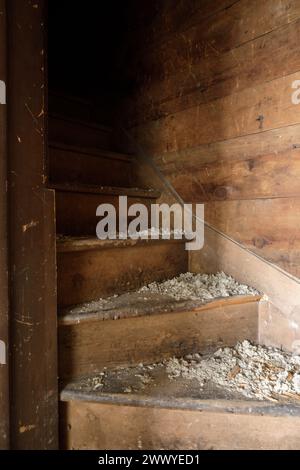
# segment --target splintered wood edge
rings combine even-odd
[[[174,243],[178,244],[187,242],[183,239],[161,239],[163,238],[155,239],[128,239],[124,240],[120,239],[112,240],[100,240],[94,237],[89,238],[85,238],[65,237],[57,240],[57,252],[59,253],[81,251],[86,251],[97,250],[101,249],[129,247],[136,246],[143,246],[151,244],[159,244]]]
[[[211,301],[203,302],[199,305],[193,307],[193,306],[187,304],[185,308],[182,304],[176,310],[176,302],[174,302],[174,308],[170,308],[170,310],[160,310],[159,307],[153,312],[139,312],[121,316],[114,320],[114,318],[118,312],[122,310],[122,307],[103,312],[102,311],[78,314],[67,314],[58,317],[58,326],[67,326],[79,324],[86,322],[104,321],[111,320],[115,321],[123,319],[162,315],[168,315],[187,312],[194,313],[216,309],[233,305],[243,305],[249,303],[259,302],[263,296],[259,295],[246,295],[244,296],[235,296],[215,299]],[[111,312],[111,316],[109,316],[109,312]]]

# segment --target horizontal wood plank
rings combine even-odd
[[[132,450],[151,449],[179,450],[183,449],[200,450],[223,450],[300,449],[300,419],[297,415],[293,417],[288,414],[280,416],[270,416],[263,413],[253,414],[244,414],[243,411],[224,413],[222,409],[208,410],[191,410],[169,409],[151,407],[110,405],[80,401],[73,401],[61,403],[61,412],[63,428],[62,441],[63,449],[128,449]]]
[[[159,45],[155,45],[145,53],[145,47],[140,48],[140,54],[135,55],[136,59],[136,66],[132,65],[132,74],[140,70],[143,77],[142,81],[164,77],[181,70],[189,70],[192,74],[194,65],[199,61],[199,57],[215,57],[226,51],[266,34],[299,18],[300,14],[300,9],[298,1],[284,0],[274,7],[274,0],[267,0],[263,2],[259,0],[242,0],[234,2],[216,13],[205,18],[202,15],[201,8],[199,19],[191,18],[192,26],[182,31],[175,31],[167,40]],[[161,27],[157,14],[155,28],[159,31]]]
[[[141,243],[138,239],[130,246],[112,248],[110,242],[107,249],[101,245],[98,249],[63,252],[59,250],[57,258],[58,280],[58,305],[63,306],[81,303],[136,289],[155,280],[162,280],[173,277],[187,270],[188,257],[184,245],[184,241],[157,240],[152,243]]]
[[[298,20],[268,34],[224,52],[217,50],[214,55],[201,52],[197,54],[195,64],[189,64],[189,68],[185,67],[179,67],[170,74],[162,74],[162,77],[152,77],[127,101],[126,105],[131,122],[138,123],[184,110],[188,108],[215,100],[250,87],[282,77],[300,70],[300,21]]]
[[[300,123],[300,115],[299,106],[292,103],[292,83],[299,78],[299,74],[295,73],[260,85],[209,103],[193,107],[162,119],[133,128],[133,134],[145,151],[152,156],[193,147],[214,142],[226,140],[245,135],[259,133],[266,130],[279,128]],[[258,119],[262,116],[263,120]]]
[[[86,236],[87,235],[96,236],[96,231],[97,223],[102,219],[96,213],[98,206],[102,204],[110,204],[114,206],[116,211],[116,216],[118,219],[119,211],[119,197],[117,188],[100,188],[97,194],[97,188],[80,186],[76,187],[83,192],[77,192],[74,186],[73,190],[68,191],[66,186],[66,191],[57,189],[56,192],[56,223],[57,233],[61,235]],[[155,204],[157,193],[149,191],[135,191],[119,188],[119,193],[128,194],[128,205],[142,203],[147,208],[150,214],[151,204]],[[129,222],[133,217],[128,217]],[[58,184],[56,187],[59,188]]]
[[[276,198],[272,199],[267,199],[236,201],[210,202],[205,204],[205,219],[207,223],[234,239],[240,242],[246,247],[292,274],[299,277],[300,275],[299,265],[300,259],[299,253],[300,241],[300,198]]]
[[[222,161],[204,165],[199,164],[192,169],[189,165],[189,170],[179,172],[168,176],[170,181],[182,198],[186,201],[195,202],[251,199],[262,198],[285,197],[291,197],[300,196],[300,187],[299,183],[300,175],[300,149],[292,149],[284,152],[256,157],[252,157],[246,160],[234,160],[227,162]]]
[[[51,183],[74,182],[78,182],[90,184],[118,186],[130,186],[134,182],[132,178],[132,161],[129,156],[91,149],[52,143],[49,147],[49,179]]]
[[[79,316],[73,324],[61,321],[59,329],[60,365],[60,377],[71,379],[95,373],[102,368],[160,361],[168,357],[179,356],[195,352],[203,352],[225,346],[233,346],[236,342],[246,338],[256,342],[258,338],[258,299],[254,297],[245,302],[240,297],[235,300],[230,298],[209,303],[194,309],[179,312],[163,313],[157,306],[157,312],[150,315],[114,320],[102,320],[96,317],[85,318],[81,321]]]

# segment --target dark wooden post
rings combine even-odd
[[[9,381],[8,348],[9,328],[8,305],[8,278],[7,245],[7,161],[6,128],[6,83],[7,79],[6,70],[6,19],[5,0],[0,0],[0,449],[9,449]]]
[[[56,302],[55,234],[54,193],[45,188],[45,157],[47,146],[45,127],[45,100],[44,1],[7,0],[8,16],[8,148],[10,257],[10,324],[11,358],[10,362],[11,380],[11,448],[16,449],[52,449],[58,447],[57,416],[57,331]]]

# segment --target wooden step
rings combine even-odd
[[[111,138],[112,132],[111,128],[88,122],[60,116],[61,115],[50,114],[48,120],[49,141],[56,142],[60,142],[67,145],[75,145],[100,149],[111,150]]]
[[[130,450],[209,450],[245,450],[276,449],[300,450],[300,412],[299,399],[286,401],[281,399],[277,402],[248,400],[237,392],[233,393],[211,383],[206,383],[202,389],[197,380],[185,379],[181,377],[170,379],[164,368],[160,367],[147,371],[146,381],[144,368],[137,367],[129,369],[105,370],[102,381],[103,385],[95,390],[86,379],[68,384],[61,392],[61,447],[65,449]]]
[[[176,276],[180,273],[188,270],[188,253],[185,249],[184,240],[101,240],[94,238],[77,239],[70,238],[57,241],[58,298],[59,305],[64,306],[80,303],[136,289],[155,280],[159,281]]]
[[[240,296],[223,298],[204,303],[200,301],[177,301],[166,295],[131,292],[104,303],[78,306],[76,308],[62,310],[59,319],[59,373],[61,379],[74,379],[97,372],[103,367],[126,366],[141,363],[151,363],[176,355],[183,355],[198,351],[206,352],[215,347],[232,346],[237,342],[246,338],[253,341],[258,340],[258,312],[259,296]]]
[[[93,101],[81,97],[75,96],[67,95],[63,93],[51,90],[49,90],[48,95],[48,104],[49,112],[58,115],[68,118],[71,118],[79,120],[83,120],[86,122],[97,122],[96,119],[98,116],[98,112],[97,107]]]
[[[97,149],[66,145],[59,143],[51,142],[49,145],[49,175],[50,185],[53,183],[75,183],[111,186],[129,187],[134,185],[132,166],[132,157],[129,155],[116,153]]]
[[[154,203],[159,196],[160,192],[153,190],[133,188],[106,187],[76,184],[64,184],[55,183],[50,186],[56,190],[56,210],[57,232],[59,234],[78,236],[87,235],[96,236],[96,226],[100,219],[96,214],[96,210],[99,205],[103,203],[109,203],[115,205],[118,215],[119,196],[123,195],[128,197],[128,205],[136,203],[143,203],[148,209]]]

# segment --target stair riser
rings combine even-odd
[[[89,126],[79,121],[78,122],[57,117],[49,116],[49,140],[53,142],[61,142],[65,144],[74,146],[78,145],[82,147],[95,148],[106,150],[111,150],[111,130],[105,128]]]
[[[54,113],[60,116],[64,116],[74,118],[72,119],[84,120],[88,122],[91,121],[95,122],[95,107],[91,102],[84,100],[62,95],[54,93],[49,92],[48,98],[49,104],[49,110]]]
[[[51,182],[62,183],[74,183],[91,184],[107,186],[112,186],[129,187],[134,184],[132,176],[132,165],[131,161],[111,158],[106,158],[99,155],[94,155],[52,147],[49,148],[49,178]]]
[[[300,450],[300,417],[234,413],[220,411],[190,410],[114,405],[74,401],[61,404],[61,434],[62,440],[61,445],[63,449],[132,450],[155,450],[159,449],[168,450],[262,450]]]
[[[68,324],[60,324],[59,333],[60,377],[66,379],[76,379],[83,376],[96,373],[104,367],[109,367],[135,365],[141,363],[153,363],[169,357],[198,352],[204,352],[224,346],[231,346],[246,338],[252,341],[257,341],[258,329],[258,302],[250,302],[245,304],[227,305],[197,312],[193,311],[152,315],[115,320],[85,320],[80,323]]]
[[[118,216],[119,198],[117,195],[84,193],[80,193],[63,191],[56,190],[56,207],[57,229],[57,234],[71,235],[75,236],[88,235],[96,236],[96,227],[101,218],[96,216],[96,210],[99,205],[105,203],[113,204],[117,211]],[[157,199],[149,198],[132,197],[128,196],[128,206],[137,203],[143,203],[148,209],[150,212],[151,204],[155,203]]]
[[[65,306],[80,303],[103,297],[122,293],[126,291],[133,290],[147,283],[173,277],[188,270],[188,257],[183,242],[166,241],[161,243],[142,243],[138,242],[129,247],[117,247],[105,249],[62,252],[57,252],[58,286],[58,305]]]

